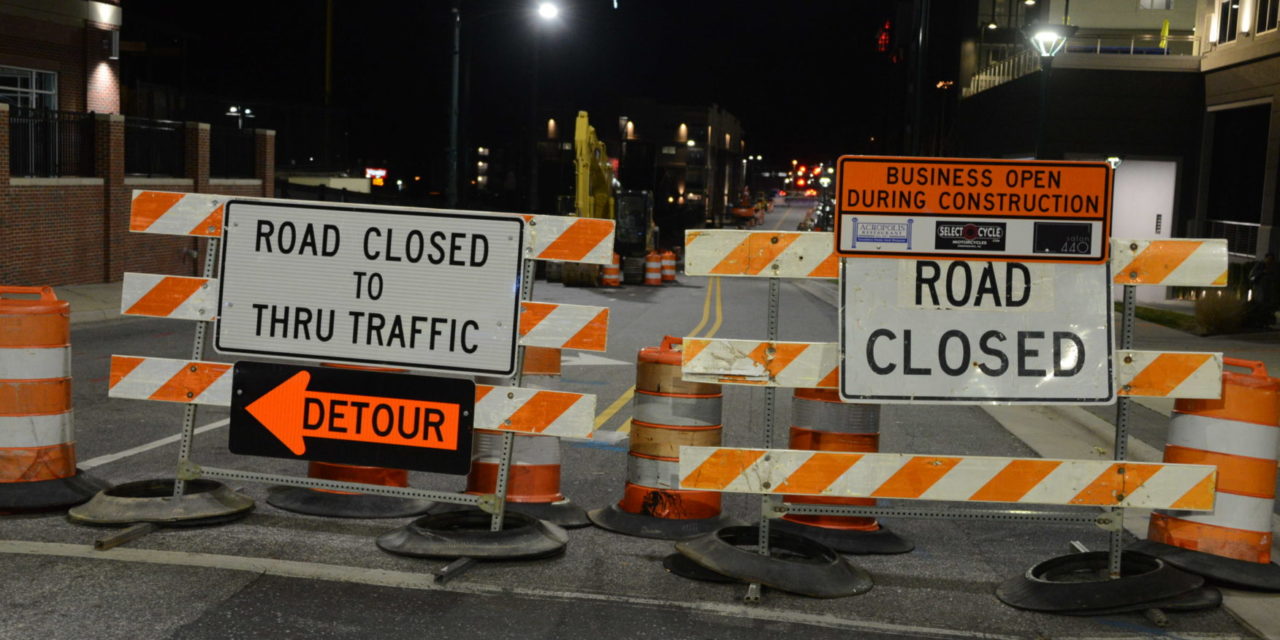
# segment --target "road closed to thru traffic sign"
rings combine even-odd
[[[1112,337],[1111,286],[1107,265],[890,259],[845,259],[841,285],[842,295],[840,390],[843,400],[894,403],[1037,403],[1106,404],[1115,396],[1112,368]]]
[[[225,353],[398,366],[478,374],[507,375],[514,373],[525,221],[520,216],[421,210],[364,209],[232,200],[227,204],[221,274],[221,293],[215,347]]]

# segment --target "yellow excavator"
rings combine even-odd
[[[646,192],[620,192],[605,144],[597,137],[595,129],[589,124],[587,111],[579,111],[575,122],[574,149],[575,183],[574,200],[574,216],[615,220],[615,252],[623,257],[642,257],[654,249],[654,237],[652,219],[652,196]],[[601,269],[599,265],[567,263],[563,265],[562,280],[566,286],[596,286],[599,282]]]

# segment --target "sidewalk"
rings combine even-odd
[[[70,303],[71,321],[72,325],[78,325],[116,319],[123,317],[120,310],[122,282],[115,283],[54,286],[54,291],[57,297]]]

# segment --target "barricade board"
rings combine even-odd
[[[1111,283],[1107,265],[927,260],[845,259],[841,284],[840,389],[842,400],[889,403],[1034,404],[1108,404],[1114,399]]]
[[[1112,169],[1104,162],[1018,161],[976,159],[844,156],[837,163],[837,202],[836,233],[838,254],[846,256],[912,257],[932,256],[964,260],[1017,260],[1099,264],[1108,259],[1111,217]]]
[[[402,374],[239,361],[233,368],[229,446],[231,453],[391,468],[398,468],[458,475],[467,473],[470,467],[476,388],[471,380],[414,376]]]
[[[231,200],[226,204],[221,266],[219,312],[214,344],[219,352],[493,375],[511,375],[515,371],[521,273],[525,222],[520,216],[437,211],[401,211]]]

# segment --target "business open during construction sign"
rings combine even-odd
[[[991,404],[1109,404],[1115,398],[1112,364],[1112,308],[1109,266],[1034,262],[885,259],[844,259],[841,282],[840,389],[843,400],[854,402]]]
[[[524,222],[519,216],[434,210],[314,206],[233,200],[227,204],[220,277],[221,294],[214,348],[227,353],[510,376],[515,368]]]
[[[965,260],[1013,260],[1100,264],[1108,258],[1113,174],[1106,162],[1023,161],[845,156],[837,162],[837,252],[845,256],[912,257],[926,255]]]

